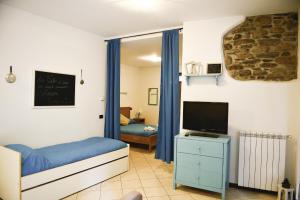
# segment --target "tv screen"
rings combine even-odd
[[[185,129],[204,132],[224,134],[227,134],[228,130],[228,103],[216,102],[194,102],[185,101],[183,104],[183,128]]]

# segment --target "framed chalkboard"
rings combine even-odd
[[[55,106],[75,106],[75,90],[76,76],[74,75],[56,73],[41,71],[35,71],[34,88],[34,107]]]

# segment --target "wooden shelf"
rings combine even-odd
[[[187,74],[183,76],[187,77],[186,78],[187,85],[191,84],[190,83],[190,79],[193,78],[198,78],[207,77],[211,77],[215,78],[217,87],[219,84],[219,78],[221,75],[222,74],[215,75],[217,74],[211,75],[199,75]]]

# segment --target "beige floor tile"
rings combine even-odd
[[[172,186],[165,186],[167,187],[163,186],[168,195],[184,195],[188,193],[189,192],[184,191],[182,188],[178,188],[174,190]]]
[[[145,187],[162,187],[162,186],[158,179],[154,178],[156,179],[141,179],[142,186]]]
[[[159,197],[148,197],[148,200],[169,200],[171,199],[167,196],[163,196]],[[183,198],[183,200],[184,200],[184,199]]]
[[[160,183],[165,187],[172,187],[173,185],[173,179],[171,178],[163,178],[159,179]]]
[[[77,199],[78,200],[99,200],[100,198],[100,191],[92,191],[87,190],[83,191],[79,193],[78,192]]]
[[[123,195],[125,195],[130,192],[135,191],[140,192],[142,194],[143,198],[143,199],[147,197],[146,196],[143,188],[141,187],[139,188],[125,189],[123,189]]]
[[[136,170],[138,174],[143,173],[153,173],[153,170],[151,168],[147,167],[145,168],[140,168],[136,169]]]
[[[64,199],[65,200],[95,200],[93,199],[102,200],[117,200],[127,193],[133,191],[139,191],[143,196],[143,200],[214,200],[218,200],[222,197],[220,194],[194,188],[184,186],[180,186],[173,190],[173,164],[166,164],[159,160],[154,159],[154,152],[148,153],[146,149],[131,148],[130,153],[130,170],[127,172],[105,181],[104,182],[79,193]],[[229,188],[227,192],[227,200],[276,200],[276,195],[263,193],[264,192],[255,192],[247,190],[233,188]]]
[[[139,162],[135,162],[133,161],[134,168],[135,167],[140,167],[138,168],[145,167],[150,167],[150,166],[146,160],[144,158],[144,161]]]
[[[135,169],[134,164],[130,163],[129,166],[129,170]]]
[[[101,184],[96,184],[98,185],[95,185],[85,190],[90,191],[100,191],[101,187]]]
[[[120,175],[122,175],[128,173],[136,173],[136,168],[134,167],[132,168],[131,168],[126,172]]]
[[[162,161],[155,160],[151,159],[153,160],[147,159],[147,161],[152,169],[158,169],[164,167],[164,165]]]
[[[101,188],[102,192],[104,190],[111,190],[122,189],[121,181],[116,181],[114,182],[104,182],[101,184]]]
[[[276,194],[271,194],[267,193],[250,191],[242,189],[230,188],[229,188],[227,192],[227,197],[234,199],[243,200],[247,199],[252,200],[276,200],[277,197]]]
[[[151,167],[147,167],[149,168],[137,169],[138,176],[139,176],[141,180],[144,179],[155,179],[156,177],[156,176],[150,168]]]
[[[117,175],[119,176],[116,176],[105,181],[106,182],[114,182],[122,180],[121,179],[121,175]]]
[[[135,179],[137,180],[122,180],[122,188],[125,189],[137,188],[142,187],[142,185],[139,179]]]
[[[146,196],[147,197],[151,197],[162,196],[166,196],[167,194],[163,188],[161,187],[145,187],[144,189]]]
[[[140,177],[138,178],[143,179],[154,179],[158,177],[153,173],[141,173],[137,175]]]
[[[146,160],[146,158],[141,154],[132,154],[131,160],[135,163],[136,162],[141,162]]]
[[[180,189],[188,193],[193,199],[198,200],[217,200],[221,199],[221,194],[213,192],[211,192],[194,188],[190,187],[180,187]]]
[[[145,163],[138,163],[140,164],[135,164],[135,169],[138,171],[147,169],[151,169],[149,164]]]
[[[189,195],[177,195],[173,196],[170,196],[170,199],[173,200],[195,200]]]
[[[273,200],[277,199],[277,195],[273,194],[275,195],[269,194],[259,194],[257,195],[259,199],[260,198],[266,200]]]
[[[121,175],[121,180],[135,180],[139,179],[139,175],[138,177],[137,173],[133,172],[127,172]]]
[[[133,163],[136,165],[143,164],[149,164],[146,158],[144,157],[142,158],[137,158],[133,159]]]
[[[169,172],[166,166],[165,165],[161,165],[160,167],[155,169],[154,172],[157,173],[169,173]]]
[[[157,177],[159,177],[159,179],[168,178],[172,178],[173,174],[169,172],[163,171],[165,172],[154,172]]]
[[[189,195],[193,198],[191,199],[198,200],[219,200],[222,198],[220,197],[209,196],[198,194],[191,194]],[[227,199],[230,200],[234,200],[232,199]]]
[[[109,190],[101,191],[101,200],[116,200],[121,198],[123,194],[123,191],[121,189],[117,189],[115,190]]]
[[[149,153],[145,153],[144,156],[145,158],[150,160],[155,159],[155,154],[154,153],[150,153],[149,155]]]
[[[75,195],[72,195],[61,200],[76,200],[77,196],[77,194],[73,194]]]

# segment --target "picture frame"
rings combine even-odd
[[[158,88],[149,88],[148,91],[148,105],[158,105]]]

